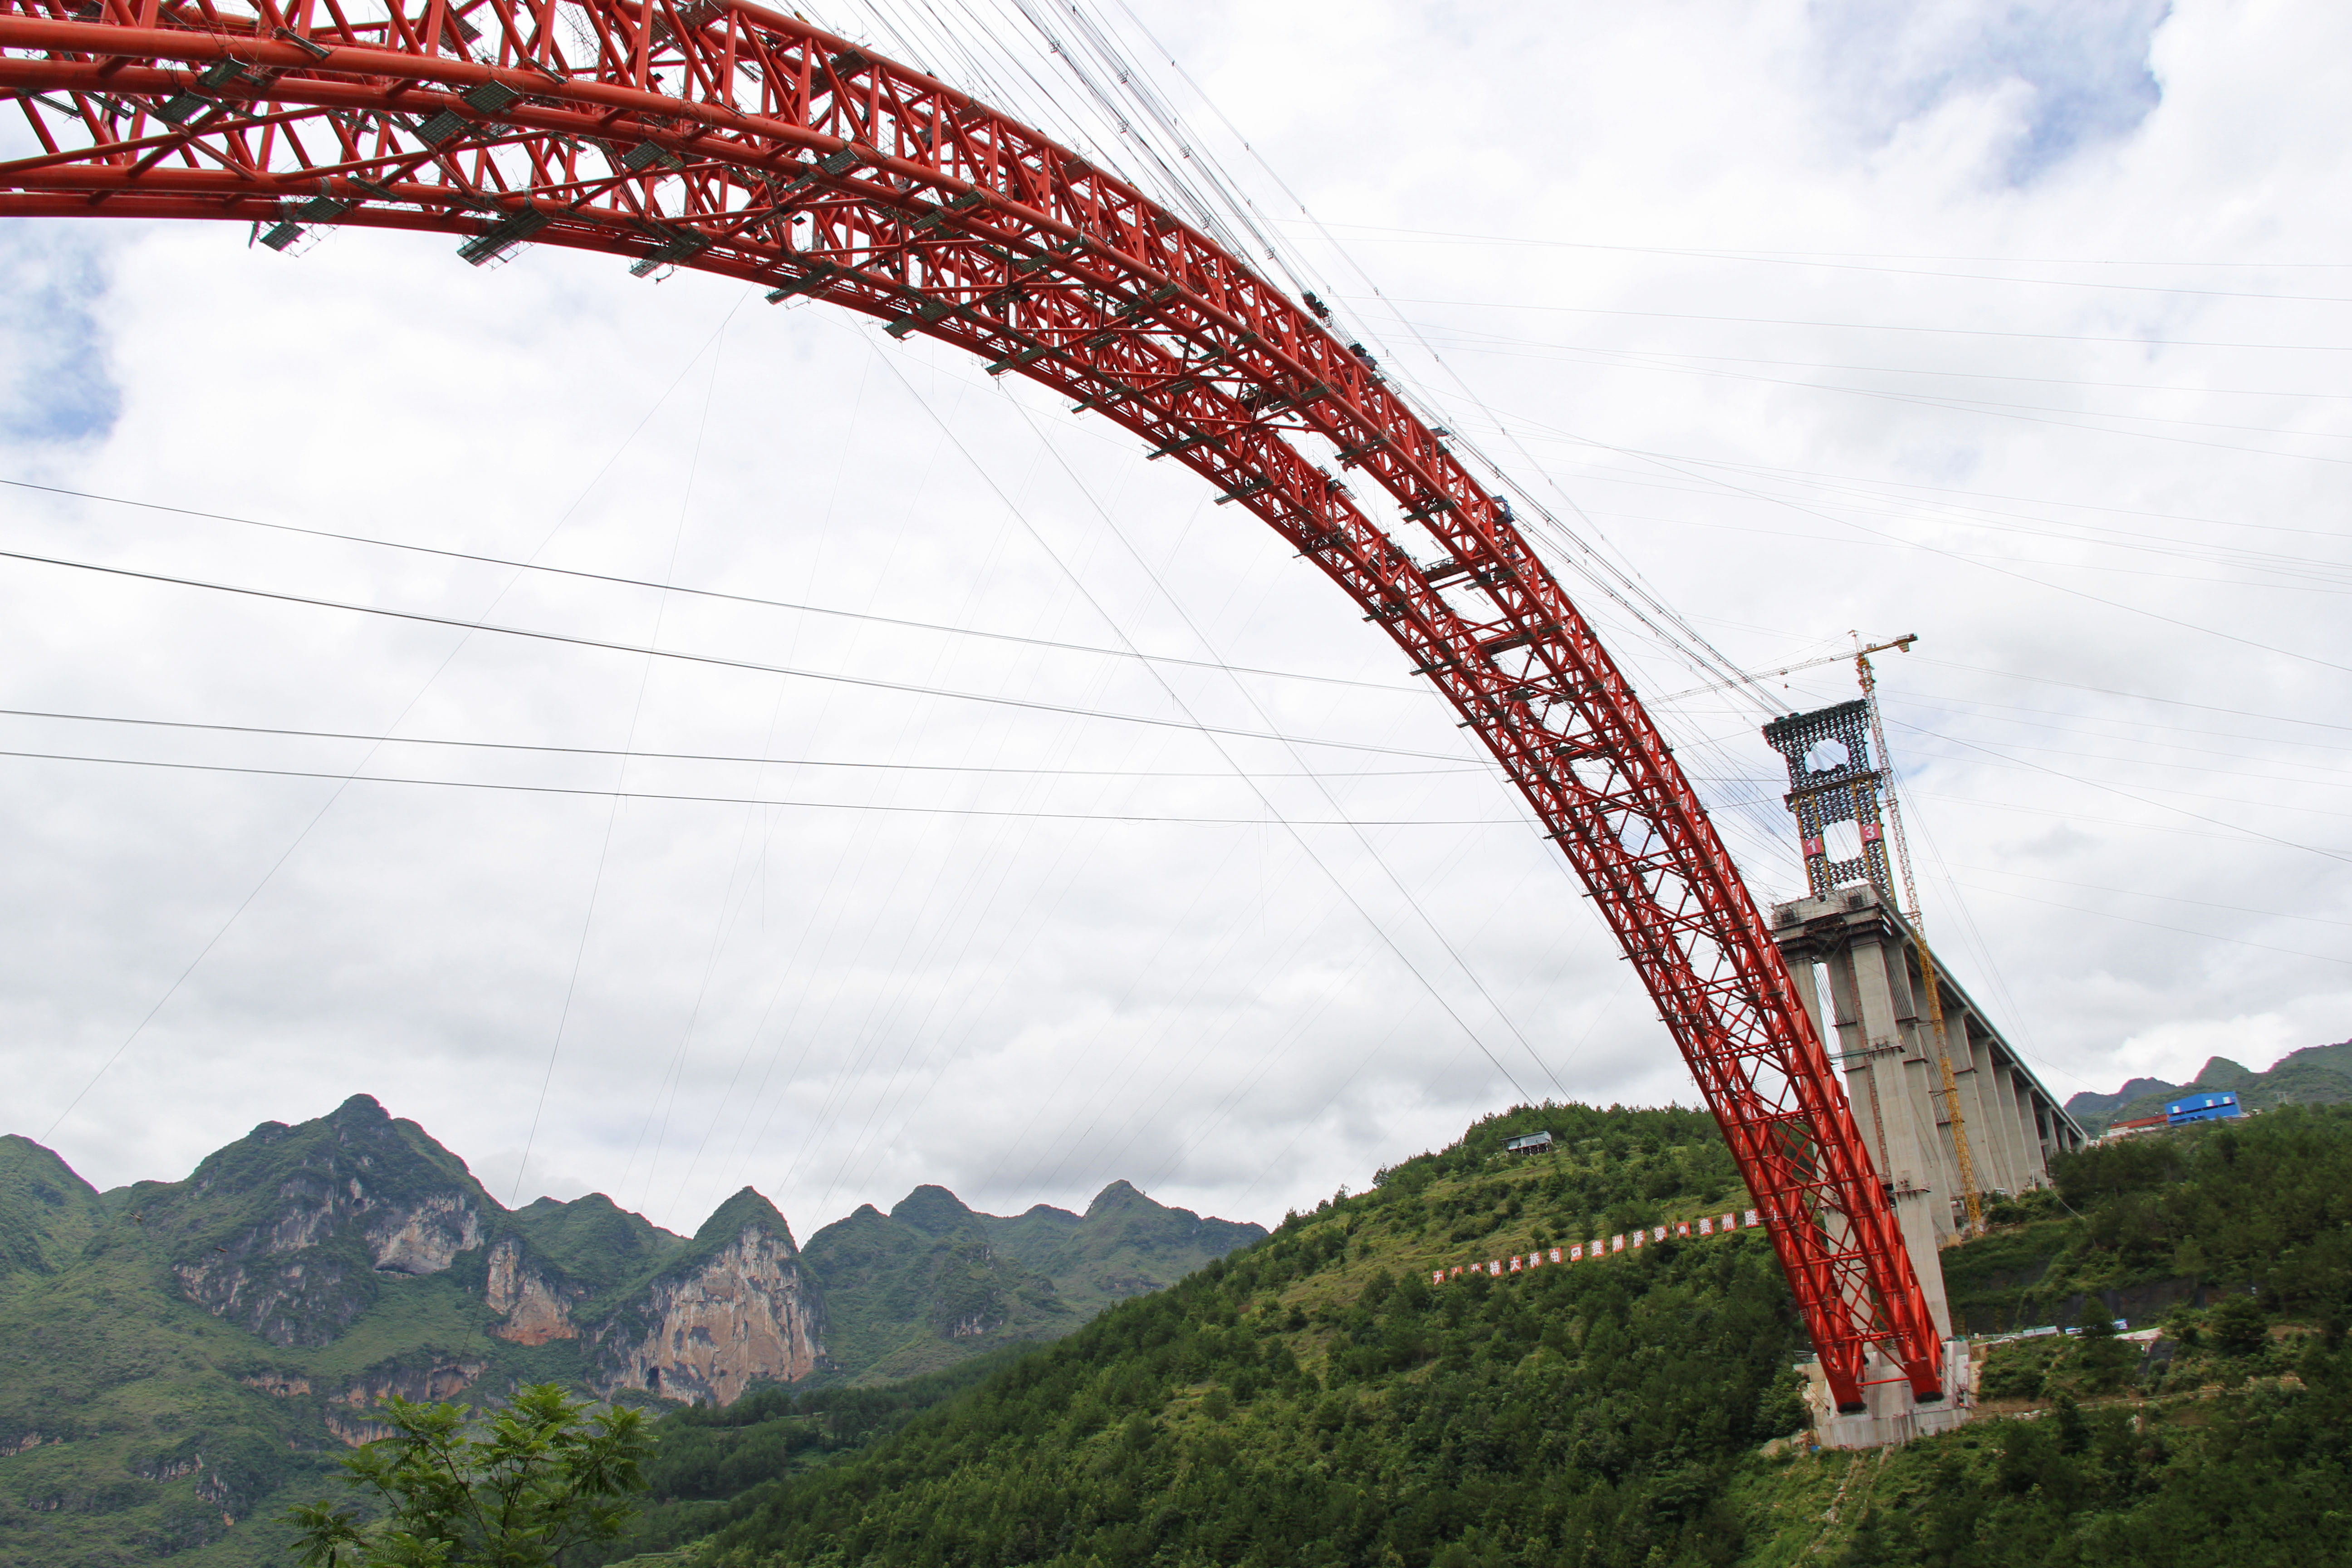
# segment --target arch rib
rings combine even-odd
[[[1838,1403],[1858,1407],[1873,1347],[1895,1363],[1920,1399],[1941,1398],[1941,1346],[1883,1188],[1826,1055],[1752,899],[1671,751],[1591,626],[1493,497],[1389,387],[1373,363],[1208,237],[1114,176],[950,87],[774,11],[728,0],[393,0],[377,14],[328,0],[258,0],[235,13],[206,0],[0,0],[0,84],[42,150],[0,164],[0,214],[246,221],[274,249],[331,225],[444,231],[477,266],[546,243],[625,256],[638,273],[688,267],[856,309],[1063,392],[1187,467],[1275,529],[1379,623],[1478,733],[1575,867],[1678,1045],[1755,1197]],[[1396,526],[1379,523],[1307,443],[1394,507]],[[1434,547],[1423,563],[1399,541],[1415,529]]]

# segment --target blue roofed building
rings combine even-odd
[[[2235,1092],[2214,1091],[2189,1095],[2167,1103],[2165,1111],[2168,1126],[2178,1126],[2191,1122],[2233,1118],[2244,1114]]]

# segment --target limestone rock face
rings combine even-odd
[[[488,1254],[486,1295],[488,1305],[504,1320],[490,1329],[492,1335],[518,1343],[537,1345],[557,1339],[572,1339],[579,1333],[569,1314],[583,1290],[536,1265],[519,1238],[509,1237],[499,1241]]]
[[[450,1400],[468,1387],[489,1365],[480,1357],[435,1357],[374,1368],[346,1380],[341,1388],[328,1396],[323,1415],[324,1426],[345,1444],[355,1447],[393,1434],[388,1425],[369,1416],[383,1401],[394,1394],[415,1403]]]
[[[667,1398],[730,1404],[756,1381],[794,1382],[816,1370],[824,1358],[821,1301],[780,1214],[747,1187],[707,1222],[689,1254],[653,1280],[643,1298],[613,1315],[595,1330],[592,1352],[599,1392],[637,1388]]]
[[[455,1191],[428,1194],[411,1205],[384,1207],[364,1234],[377,1270],[418,1276],[437,1273],[448,1268],[458,1254],[482,1246],[481,1214],[464,1194]]]
[[[411,1122],[394,1121],[371,1097],[355,1096],[329,1116],[294,1129],[271,1121],[205,1162],[185,1184],[156,1191],[140,1223],[173,1247],[172,1272],[187,1300],[280,1347],[330,1343],[376,1299],[378,1276],[422,1276],[445,1272],[460,1255],[484,1246],[486,1215],[496,1207],[459,1162]]]

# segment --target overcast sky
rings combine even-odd
[[[334,775],[293,777],[0,756],[0,1117],[101,1184],[172,1177],[260,1121],[310,1119],[365,1090],[466,1156],[501,1200],[599,1191],[681,1230],[746,1183],[774,1197],[799,1232],[937,1181],[984,1209],[1083,1204],[1114,1177],[1203,1212],[1268,1223],[1525,1097],[1695,1103],[1688,1074],[1569,873],[1392,647],[1262,526],[1063,401],[827,307],[770,308],[738,283],[540,247],[481,272],[442,237],[343,231],[293,257],[249,247],[242,226],[0,224],[0,478],[149,505],[0,489],[6,551],[800,670],[733,670],[13,561],[0,562],[4,706],[85,719],[0,718],[0,750]],[[1134,5],[1108,10],[1142,67],[1391,369],[1604,554],[1750,669],[1906,632],[1920,645],[1880,662],[1932,936],[2057,1095],[2352,1037],[2347,493],[2352,493],[2352,248],[2346,246],[2352,15],[2333,5]],[[1611,605],[1588,603],[1706,791],[1759,900],[1801,883],[1759,713],[1713,692]],[[812,606],[753,606],[303,536],[304,527]],[[1770,682],[1790,710],[1853,694],[1836,663]],[[902,36],[881,0],[814,13],[877,46]],[[344,741],[88,722],[88,717],[333,731]],[[1054,80],[1043,47],[1008,30],[1001,47]],[[1038,642],[1164,654],[1156,666]]]

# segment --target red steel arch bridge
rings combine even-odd
[[[772,10],[729,0],[0,0],[0,89],[40,150],[0,163],[0,216],[226,220],[282,250],[319,226],[442,231],[478,266],[534,243],[612,253],[640,273],[688,267],[862,311],[1055,389],[1185,465],[1283,536],[1405,651],[1495,756],[1578,871],[1675,1040],[1759,1205],[1840,1409],[1860,1412],[1868,1382],[1902,1382],[1921,1403],[1943,1398],[1943,1350],[1884,1185],[1765,922],[1687,778],[1616,663],[1496,499],[1355,348],[1236,257],[1119,178],[951,87]],[[1338,474],[1312,460],[1313,437],[1336,447]]]

